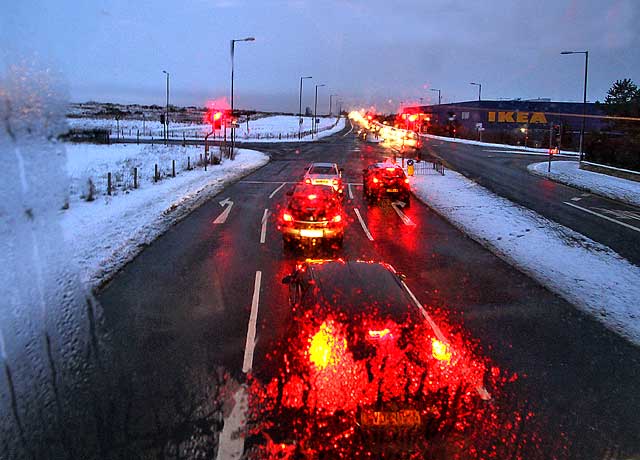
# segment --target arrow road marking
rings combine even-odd
[[[355,198],[353,196],[351,185],[351,183],[349,183],[348,186],[348,194],[350,199],[351,199]]]
[[[626,223],[620,221],[606,216],[583,207],[574,204],[569,202],[563,202],[565,204],[596,216],[609,221],[620,225],[633,230],[640,232],[640,228],[635,227]]]
[[[262,223],[260,241],[261,244],[264,244],[266,239],[266,233],[267,219],[269,214],[269,210],[265,208],[264,213],[262,219]]]
[[[224,200],[219,202],[221,206],[225,206],[228,205],[228,207],[212,222],[215,224],[221,224],[225,223],[227,218],[234,203],[228,198],[224,199]]]
[[[370,241],[374,240],[362,217],[358,208],[354,208],[354,210],[361,225],[366,235]]]
[[[405,203],[403,202],[392,202],[392,207],[401,219],[405,225],[415,226],[416,224],[407,216],[399,209],[399,206],[405,207]]]
[[[273,198],[274,195],[286,185],[286,182],[283,182],[280,186],[275,189],[269,196],[269,199]]]

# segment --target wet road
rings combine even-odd
[[[218,450],[218,433],[229,412],[221,401],[228,400],[251,368],[267,376],[278,371],[264,368],[268,357],[288,328],[289,314],[282,278],[292,270],[299,255],[284,253],[274,219],[285,202],[288,185],[298,180],[309,161],[332,161],[344,168],[348,186],[345,212],[350,216],[343,249],[336,254],[342,258],[386,261],[408,277],[406,283],[430,312],[444,311],[453,328],[463,331],[470,343],[506,375],[518,375],[499,389],[491,389],[499,423],[504,419],[504,431],[516,437],[498,442],[498,457],[599,459],[640,456],[640,351],[485,250],[416,200],[404,212],[414,226],[399,217],[389,203],[371,207],[362,200],[360,172],[365,165],[388,155],[382,146],[362,143],[346,131],[319,142],[297,146],[292,144],[259,146],[273,157],[269,164],[231,186],[160,237],[119,273],[97,296],[104,310],[104,358],[102,396],[94,395],[94,419],[110,418],[109,428],[101,436],[102,458],[111,458],[142,451],[176,457],[177,448],[185,456],[212,455]],[[517,412],[527,419],[511,434],[507,422]],[[246,338],[255,325],[255,342]],[[193,438],[205,439],[195,446]]]

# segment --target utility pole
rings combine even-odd
[[[314,77],[308,76],[304,77],[300,77],[299,96],[299,129],[298,138],[300,141],[301,137],[301,128],[303,123],[302,112],[302,100],[303,84],[303,80],[306,79],[310,79]]]
[[[169,81],[170,75],[167,71],[163,70],[162,72],[166,74],[166,98],[165,121],[165,144],[166,146],[168,142],[169,116],[168,118],[169,108]]]
[[[312,131],[312,138],[314,133],[318,134],[317,133],[316,116],[317,118],[317,103],[318,87],[322,87],[327,86],[324,84],[315,85],[315,90],[314,111],[314,117]]]
[[[561,53],[562,55],[575,54],[585,54],[584,80],[583,95],[583,114],[582,119],[580,136],[579,153],[579,161],[582,162],[584,158],[583,147],[584,149],[584,142],[586,115],[587,93],[587,86],[588,64],[588,57],[589,51],[588,50],[584,51],[562,51]]]
[[[248,37],[243,39],[235,39],[231,40],[231,117],[232,121],[231,134],[231,144],[230,159],[233,159],[234,154],[235,142],[234,102],[234,50],[236,42],[242,42],[255,41],[255,37]],[[225,129],[225,135],[226,133],[226,127]]]

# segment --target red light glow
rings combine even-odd
[[[287,213],[284,213],[283,216],[283,221],[287,222],[291,222],[293,220],[291,215]]]

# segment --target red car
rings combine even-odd
[[[293,191],[287,193],[290,197],[288,204],[279,219],[278,228],[283,233],[283,242],[286,249],[296,242],[307,242],[313,245],[323,241],[329,241],[341,246],[343,242],[345,223],[345,217],[341,201],[332,188],[321,185],[310,185],[302,183],[297,185]]]
[[[368,166],[363,172],[363,191],[364,197],[370,201],[377,201],[386,195],[404,202],[406,207],[410,205],[410,196],[411,192],[410,187],[409,180],[400,166],[392,163],[376,163]]]

